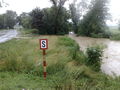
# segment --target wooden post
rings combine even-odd
[[[46,56],[46,52],[47,51],[43,50],[43,72],[44,78],[45,80],[47,75],[46,68],[47,64],[46,63],[46,58],[45,54]]]
[[[44,50],[48,49],[48,39],[39,39],[40,47],[40,48],[43,52],[43,75],[45,80],[47,75],[46,66],[47,66],[46,61],[46,51]]]

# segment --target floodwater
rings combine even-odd
[[[2,43],[12,39],[16,37],[18,33],[16,30],[4,30],[0,31],[0,43]]]
[[[103,59],[102,62],[101,67],[101,71],[106,74],[114,77],[115,76],[120,76],[120,41],[114,41],[107,39],[101,38],[103,39],[99,38],[95,38],[85,37],[80,37],[82,36],[77,37],[73,34],[70,34],[69,37],[70,37],[76,41],[79,45],[81,49],[81,50],[85,51],[87,47],[92,46],[97,44],[98,45],[103,45],[107,47],[104,49],[103,57],[101,58]]]

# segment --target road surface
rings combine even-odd
[[[0,31],[0,43],[2,43],[12,39],[16,37],[18,33],[17,30],[4,30]]]

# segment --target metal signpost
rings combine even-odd
[[[45,54],[46,56],[46,51],[44,50],[48,49],[48,39],[39,39],[40,45],[40,49],[43,50],[43,71],[44,79],[46,79],[47,72],[46,71],[46,58]]]

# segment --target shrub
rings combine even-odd
[[[86,63],[94,68],[95,71],[99,71],[100,69],[100,63],[102,55],[103,52],[101,47],[99,46],[95,46],[93,47],[88,47],[86,52],[87,54],[87,62]]]

